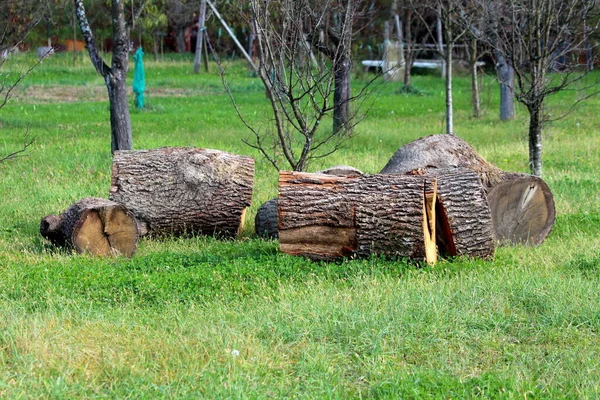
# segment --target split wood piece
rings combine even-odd
[[[478,175],[485,191],[492,214],[495,240],[503,244],[521,244],[540,245],[551,231],[555,220],[555,207],[552,193],[548,186],[541,178],[522,173],[515,173],[504,171],[483,159],[468,143],[453,135],[442,134],[424,137],[409,143],[398,149],[380,173],[384,174],[393,173],[402,173],[421,168],[427,169],[436,168],[463,167],[468,168]]]
[[[330,260],[342,257],[367,257],[373,253],[394,257],[408,257],[433,263],[436,259],[434,225],[428,221],[435,219],[434,210],[436,181],[430,177],[403,175],[334,176],[330,175],[281,171],[279,177],[278,224],[281,251],[289,254],[305,256],[317,260]]]
[[[152,150],[130,151],[117,151],[114,156],[112,170],[112,185],[110,191],[110,199],[123,204],[132,210],[137,219],[145,225],[145,233],[157,235],[167,235],[202,234],[230,238],[240,234],[244,224],[245,213],[251,202],[254,177],[254,160],[249,157],[237,155],[217,150],[190,148],[166,148]]]
[[[443,169],[427,169],[427,176],[434,176],[437,180],[437,224],[438,228],[437,237],[438,250],[442,256],[466,256],[478,258],[488,258],[493,256],[495,249],[494,231],[492,217],[485,193],[477,174],[466,168],[447,168]]]
[[[258,237],[269,239],[278,239],[277,197],[267,201],[258,208],[255,220],[255,232]],[[359,176],[364,174],[361,171],[353,167],[345,165],[336,165],[320,171],[315,172],[317,173],[338,176]]]
[[[80,200],[71,206],[59,216],[49,215],[41,219],[40,230],[41,235],[56,245],[74,249],[79,253],[87,253],[100,256],[121,256],[132,257],[137,247],[139,234],[137,222],[132,214],[125,206],[109,200],[91,197]]]

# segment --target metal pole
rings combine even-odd
[[[251,58],[246,51],[243,46],[242,46],[229,26],[219,13],[214,5],[210,0],[206,0],[207,4],[211,7],[215,15],[232,38],[239,49],[243,54],[250,64],[255,72],[258,73],[258,69],[254,64]]]

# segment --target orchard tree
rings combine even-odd
[[[108,93],[110,108],[111,136],[111,148],[112,154],[117,150],[131,150],[133,145],[130,114],[127,99],[127,93],[126,78],[129,66],[128,54],[130,50],[130,30],[125,13],[124,0],[112,0],[111,7],[111,15],[113,35],[113,42],[111,66],[107,65],[98,52],[96,41],[87,18],[85,8],[82,0],[74,0],[74,5],[79,26],[84,38],[91,61],[96,70],[104,79]],[[142,12],[143,3],[136,8],[137,17]],[[132,15],[129,21],[135,21],[136,16]]]
[[[11,61],[12,53],[17,52],[30,32],[43,20],[46,10],[45,5],[40,6],[39,2],[27,0],[5,0],[0,3],[0,110],[4,107],[10,99],[13,91],[16,87],[51,51],[41,55],[42,57],[25,69],[17,70],[16,64]],[[18,148],[6,154],[0,154],[0,163],[22,156],[35,140],[26,133],[22,145]]]
[[[495,51],[499,60],[504,60],[514,71],[514,97],[525,106],[529,114],[529,163],[531,175],[542,176],[542,133],[545,126],[551,119],[547,106],[548,97],[564,90],[576,82],[581,82],[582,94],[572,106],[598,92],[597,81],[587,85],[582,81],[589,69],[579,63],[580,57],[587,50],[590,36],[597,32],[599,17],[597,0],[479,0],[479,14],[487,21],[493,21],[488,24],[489,29],[482,37]]]
[[[247,121],[234,99],[234,105],[239,116],[254,136],[247,144],[259,150],[266,159],[277,169],[284,167],[297,171],[304,171],[312,160],[325,157],[337,150],[352,134],[352,127],[358,121],[356,111],[349,108],[350,102],[366,99],[368,85],[353,97],[350,91],[350,78],[351,64],[350,53],[354,20],[358,12],[358,2],[354,0],[333,1],[305,0],[251,0],[248,21],[253,24],[257,46],[257,73],[265,88],[270,107],[271,120],[262,125]],[[333,129],[322,126],[328,116],[333,116]],[[328,62],[318,63],[315,53],[326,55]]]
[[[454,131],[452,79],[453,69],[453,50],[455,45],[468,31],[469,24],[464,21],[468,19],[468,15],[461,14],[462,9],[460,0],[429,0],[424,3],[413,0],[409,0],[419,17],[427,28],[431,37],[434,41],[439,54],[442,59],[442,75],[445,79],[446,127],[446,133],[453,135]],[[435,30],[427,18],[435,17]],[[424,7],[424,12],[418,12],[419,7]]]

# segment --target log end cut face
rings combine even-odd
[[[118,206],[98,209],[88,209],[83,212],[76,227],[74,228],[72,236],[72,243],[75,250],[80,253],[86,253],[101,256],[120,256],[131,257],[134,253],[137,247],[138,233],[137,223],[133,216],[122,207]]]
[[[542,243],[552,229],[555,219],[555,210],[553,196],[547,185],[542,179],[532,176],[524,176],[517,179],[512,179],[499,184],[490,191],[487,196],[492,214],[495,238],[499,243],[538,245]]]

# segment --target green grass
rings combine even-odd
[[[256,182],[253,202],[242,240],[222,241],[204,237],[142,240],[133,259],[96,259],[53,248],[38,235],[39,221],[46,214],[59,212],[82,196],[108,196],[111,163],[107,99],[101,81],[84,57],[74,67],[69,55],[47,59],[19,88],[15,97],[0,113],[0,155],[18,147],[26,131],[36,138],[28,157],[0,165],[0,392],[2,398],[554,398],[597,398],[600,394],[600,291],[600,187],[597,164],[600,159],[599,99],[590,100],[566,118],[551,125],[544,136],[544,177],[556,196],[557,218],[554,230],[540,248],[501,247],[492,261],[462,259],[446,260],[433,267],[420,268],[410,263],[377,258],[318,264],[279,253],[277,243],[253,238],[253,218],[259,204],[277,194],[277,173],[253,150],[240,141],[249,134],[236,116],[216,74],[192,75],[191,60],[147,61],[148,111],[132,110],[135,147],[188,146],[214,148],[256,157]],[[416,94],[400,94],[401,82],[378,86],[369,115],[357,128],[358,135],[336,154],[311,166],[315,170],[337,164],[349,164],[371,174],[379,171],[398,147],[421,136],[443,132],[443,82],[434,76],[415,76]],[[527,113],[519,107],[516,121],[499,123],[497,88],[489,77],[483,92],[484,117],[471,118],[468,78],[456,77],[456,134],[470,142],[485,158],[506,170],[527,172]],[[239,105],[259,122],[268,110],[263,89],[241,64],[234,63],[229,71]],[[563,93],[551,101],[557,112],[565,109],[576,93]],[[81,101],[63,101],[41,95],[59,89]]]

